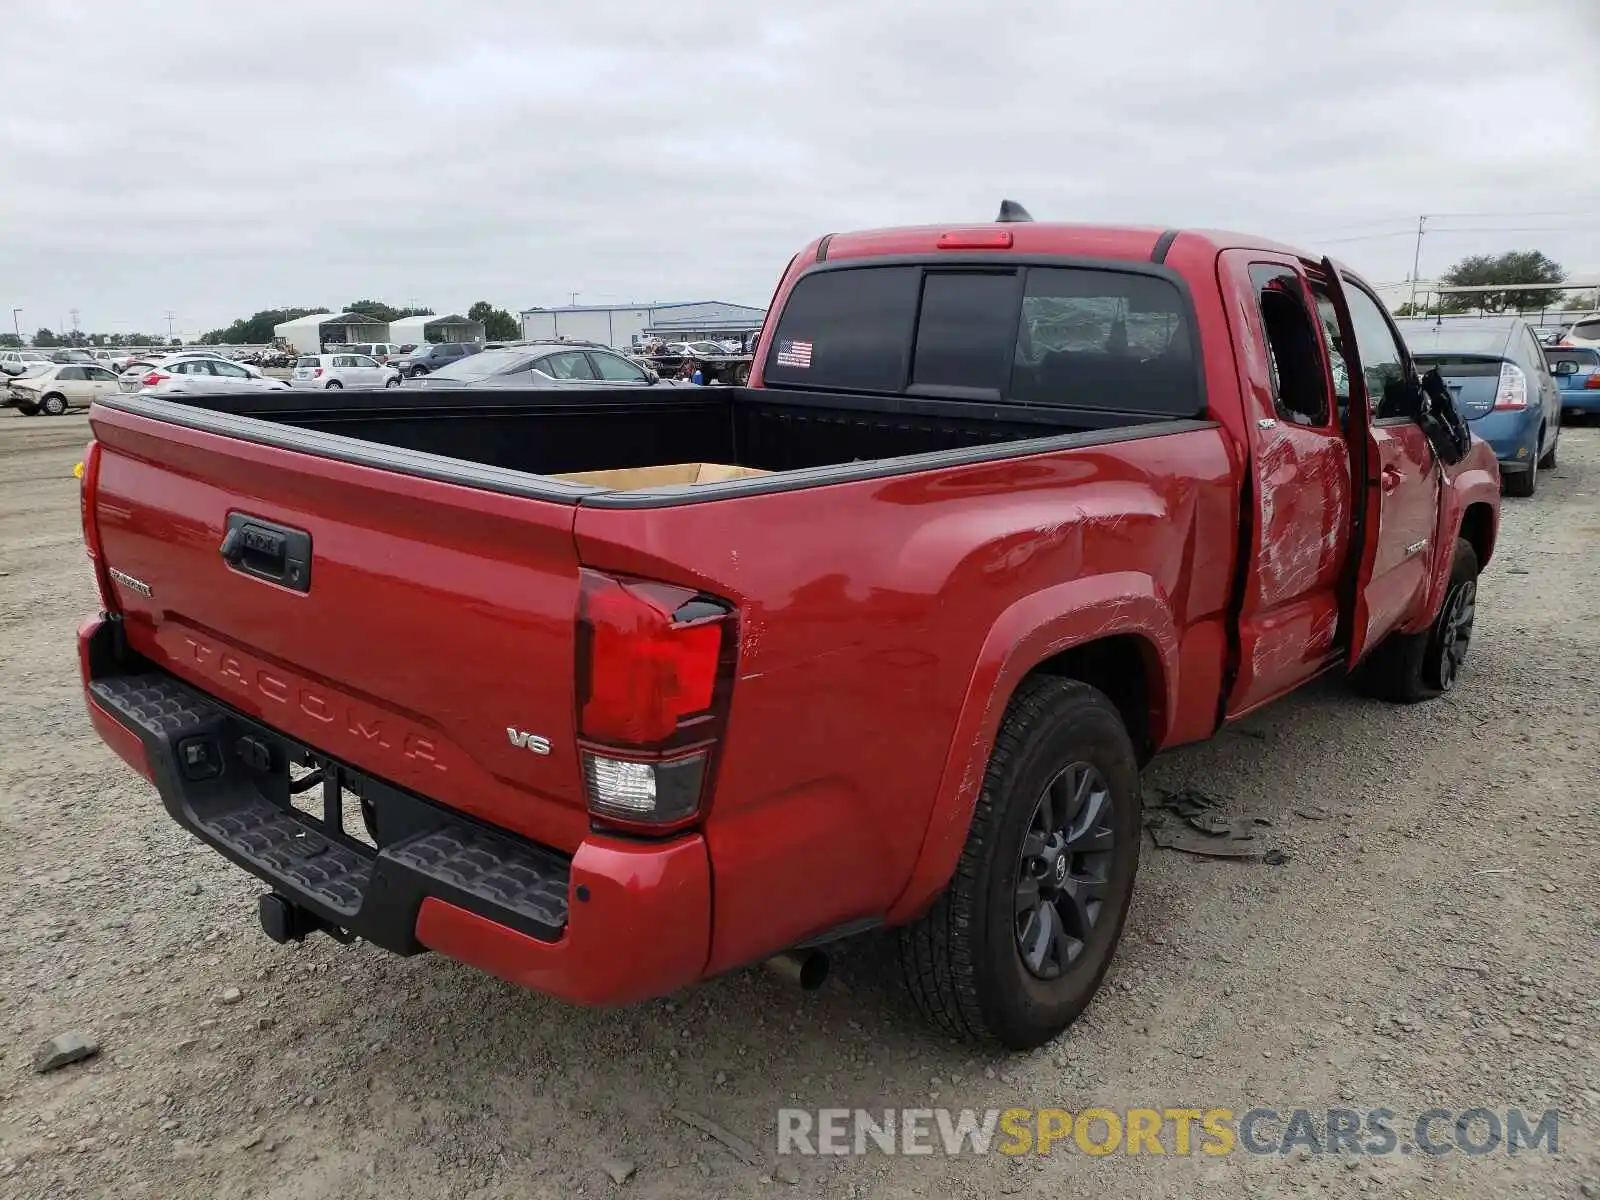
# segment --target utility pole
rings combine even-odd
[[[19,316],[23,309],[18,307],[12,309],[14,329],[20,344],[21,340]]]
[[[571,305],[575,307],[577,298],[580,293],[575,291],[570,293],[571,299]]]
[[[80,310],[73,308],[69,310],[72,333],[71,331],[70,343],[74,345],[78,344],[80,340],[79,332],[80,318]]]
[[[173,336],[173,324],[175,317],[175,313],[171,311],[167,311],[166,317],[169,328],[169,344]]]
[[[1418,219],[1412,278],[1411,296],[1410,303],[1414,314],[1416,302],[1418,276],[1420,268],[1420,254],[1425,224],[1427,217],[1422,214]]]

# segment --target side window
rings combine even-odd
[[[88,368],[90,378],[96,381],[103,382],[115,382],[116,378],[115,374],[104,368]]]
[[[373,358],[365,356],[357,356],[353,361],[356,366],[367,368],[375,368],[379,365]]]
[[[1533,368],[1545,382],[1550,382],[1551,375],[1542,345],[1529,327],[1524,326],[1523,330],[1525,343],[1530,355],[1530,361],[1534,364]]]
[[[1299,274],[1284,265],[1257,264],[1249,268],[1267,341],[1275,407],[1279,418],[1299,425],[1326,426],[1330,418],[1327,388],[1318,347],[1316,328],[1306,302]]]
[[[230,363],[214,362],[210,364],[213,374],[225,378],[241,379],[250,377],[248,371],[241,367]]]
[[[583,380],[594,379],[595,375],[589,364],[588,356],[580,351],[565,351],[548,356],[543,362],[541,369],[556,379],[567,380]]]
[[[1406,377],[1405,357],[1378,303],[1360,288],[1346,281],[1345,292],[1373,419],[1410,416],[1409,382]]]
[[[56,377],[59,381],[65,382],[72,381],[81,381],[86,378],[84,368],[79,366],[66,366],[59,371]]]
[[[643,383],[647,381],[645,372],[620,356],[596,351],[589,355],[599,380],[634,383]]]
[[[1313,281],[1312,289],[1324,335],[1324,344],[1328,352],[1335,397],[1342,413],[1348,407],[1350,396],[1350,379],[1336,310],[1324,284]]]

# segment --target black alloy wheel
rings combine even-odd
[[[1476,601],[1476,579],[1468,578],[1455,583],[1448,594],[1438,628],[1440,651],[1438,662],[1438,687],[1441,692],[1448,691],[1453,685],[1465,660],[1472,635]]]
[[[1018,950],[1028,970],[1039,979],[1054,980],[1077,961],[1101,915],[1108,889],[1116,835],[1111,821],[1111,789],[1095,766],[1082,761],[1067,765],[1048,785],[1039,799],[1023,843],[1016,873],[1015,928]]]

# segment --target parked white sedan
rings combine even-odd
[[[70,363],[32,364],[20,375],[9,380],[4,400],[5,406],[13,407],[29,416],[39,413],[55,416],[67,413],[69,409],[86,407],[101,396],[118,392],[117,375],[99,365]]]
[[[142,376],[128,371],[121,378],[121,385],[125,391],[131,375],[140,394],[163,396],[168,395],[228,393],[246,391],[288,391],[288,385],[282,380],[265,377],[258,371],[217,357],[180,355],[164,359],[147,369]]]
[[[290,381],[291,386],[298,389],[374,389],[400,387],[401,375],[397,368],[379,363],[370,356],[351,352],[302,356],[296,362]]]

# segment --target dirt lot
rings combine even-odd
[[[317,938],[298,949],[270,944],[255,927],[256,883],[169,823],[149,788],[97,742],[82,712],[71,635],[94,602],[70,472],[87,434],[84,418],[32,419],[0,418],[0,982],[0,1196],[388,1197],[999,1196],[1203,1197],[1395,1194],[1417,1196],[1600,1196],[1600,807],[1600,428],[1570,429],[1536,501],[1507,503],[1500,552],[1484,582],[1467,678],[1449,699],[1404,710],[1360,699],[1336,681],[1277,705],[1211,744],[1166,756],[1149,771],[1152,785],[1202,787],[1274,822],[1263,834],[1289,855],[1284,864],[1203,861],[1148,847],[1128,931],[1108,988],[1069,1036],[1031,1056],[984,1055],[930,1036],[901,996],[884,940],[849,945],[822,993],[801,995],[762,971],[742,972],[668,1000],[617,1013],[572,1010],[432,955],[406,960]],[[889,1106],[1393,1108],[1406,1121],[1427,1108],[1560,1109],[1559,1154],[1492,1155],[1091,1157],[1064,1147],[1048,1157],[791,1159],[748,1166],[670,1114],[687,1108],[773,1152],[778,1107]],[[41,1076],[30,1065],[38,1043],[71,1028],[99,1039],[99,1057]],[[619,1188],[602,1170],[606,1158],[629,1159],[637,1172]]]

